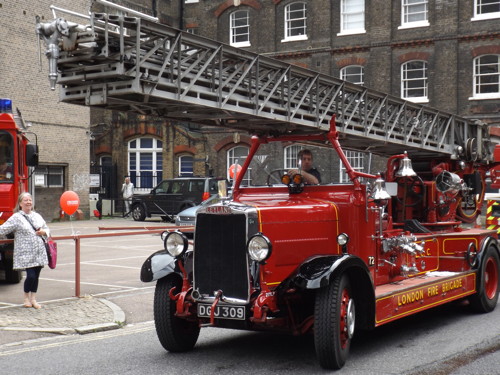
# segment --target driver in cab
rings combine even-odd
[[[291,177],[296,174],[300,173],[303,176],[304,182],[307,185],[316,185],[321,183],[321,177],[320,173],[317,169],[313,167],[313,157],[312,152],[308,149],[302,149],[298,154],[298,159],[301,163],[300,171],[297,169],[290,169],[287,174]]]

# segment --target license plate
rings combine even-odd
[[[245,320],[245,307],[243,306],[220,305],[216,305],[214,313],[214,317],[220,319]],[[212,306],[209,304],[201,304],[201,303],[197,305],[197,313],[198,317],[210,317]]]

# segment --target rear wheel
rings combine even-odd
[[[141,204],[137,204],[132,207],[132,216],[135,221],[144,221],[146,217],[146,213],[144,208]]]
[[[160,342],[165,349],[171,352],[184,352],[192,349],[196,343],[199,335],[200,329],[197,323],[181,319],[175,316],[176,308],[176,302],[172,300],[169,295],[169,291],[174,287],[178,293],[181,288],[181,280],[173,277],[167,277],[158,280],[156,285],[154,299],[154,316],[156,331]]]
[[[348,358],[351,342],[355,328],[355,303],[352,297],[352,292],[348,276],[344,274],[339,277],[336,277],[327,287],[320,290],[317,294],[315,303],[314,328],[314,337],[316,353],[321,366],[326,369],[338,369],[342,368]]]
[[[478,272],[479,280],[478,285],[479,285],[477,294],[470,297],[470,302],[473,309],[478,312],[483,313],[491,312],[495,309],[499,297],[500,283],[500,279],[499,275],[500,269],[500,258],[498,252],[495,247],[489,246],[484,255]]]
[[[2,267],[5,273],[5,281],[8,283],[15,284],[19,283],[22,279],[22,271],[13,269],[13,245],[9,244],[10,250],[5,250],[0,256],[0,260],[2,263]]]

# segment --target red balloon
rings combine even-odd
[[[232,164],[229,168],[229,174],[232,179],[234,179],[236,174],[236,178],[237,178],[242,168],[238,163],[238,165]],[[236,172],[235,174],[235,170],[236,168]]]
[[[70,215],[74,214],[77,210],[79,206],[80,202],[80,200],[78,196],[75,192],[71,191],[66,191],[61,195],[60,200],[60,205],[62,209],[66,214]]]

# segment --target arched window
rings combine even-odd
[[[249,152],[249,148],[245,146],[237,146],[227,151],[227,179],[231,181],[232,180],[229,173],[229,167],[237,162],[241,166],[243,165]],[[249,168],[242,183],[244,185],[251,185],[251,168]]]
[[[230,14],[230,44],[234,46],[241,47],[246,47],[250,46],[250,36],[249,13],[247,10],[239,10]]]
[[[307,22],[306,7],[306,3],[302,2],[297,2],[289,4],[285,8],[285,32],[284,41],[307,40]]]
[[[362,66],[355,65],[351,65],[345,67],[340,70],[340,78],[343,80],[357,84],[362,85],[364,84],[364,67]]]
[[[145,137],[130,141],[128,147],[128,156],[129,154],[128,166],[129,174],[136,189],[143,189],[148,190],[157,185],[162,179],[162,141],[149,137]]]
[[[500,97],[500,55],[482,55],[474,59],[474,87],[473,98],[496,98]]]
[[[293,169],[297,168],[297,160],[299,151],[303,149],[303,147],[299,145],[293,145],[285,147],[284,152],[284,168],[287,169]]]
[[[414,61],[409,61],[403,64],[401,68],[401,94],[402,98],[415,102],[428,102],[428,87],[427,64],[425,61],[412,60]]]
[[[179,176],[183,177],[188,176],[193,176],[193,157],[189,155],[179,156]]]

